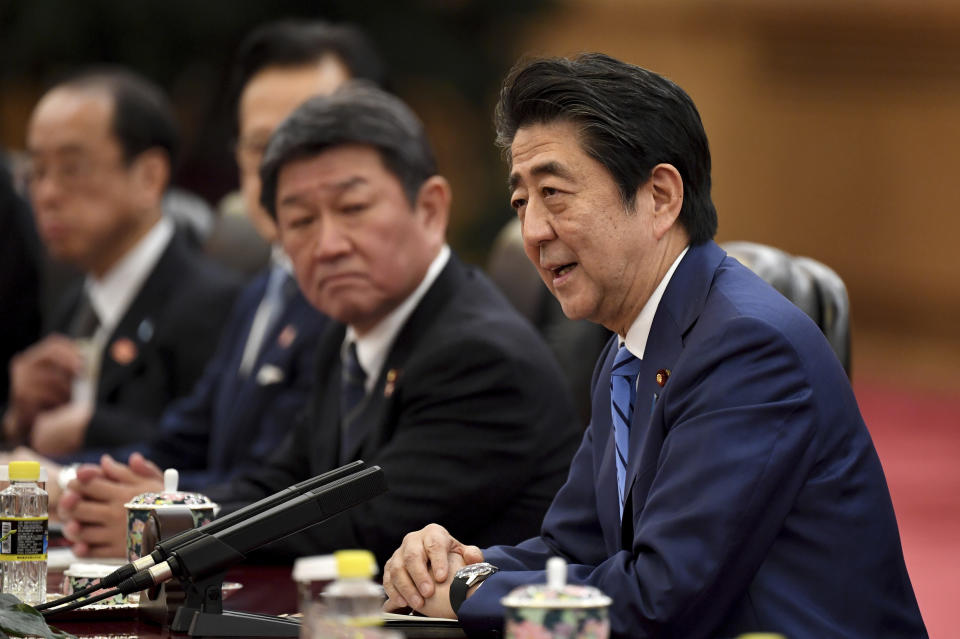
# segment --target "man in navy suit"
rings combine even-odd
[[[576,58],[540,60],[516,69],[507,80],[497,110],[498,139],[510,151],[510,197],[520,219],[527,253],[569,317],[595,320],[616,333],[597,364],[593,382],[591,422],[564,485],[545,516],[540,535],[515,546],[467,547],[438,525],[408,535],[386,566],[384,582],[392,607],[409,605],[429,614],[458,618],[471,636],[496,629],[504,622],[500,599],[517,585],[545,582],[543,564],[554,554],[568,561],[568,581],[597,587],[613,598],[610,623],[616,637],[727,637],[764,630],[792,637],[923,637],[926,633],[904,564],[895,517],[880,463],[843,370],[816,325],[712,242],[718,221],[710,196],[710,160],[706,136],[693,102],[679,87],[658,75],[596,53]]]
[[[79,555],[116,556],[121,549],[125,517],[122,505],[136,494],[162,489],[159,467],[179,468],[181,489],[200,490],[258,467],[278,446],[307,402],[314,377],[316,343],[328,321],[300,293],[293,278],[290,262],[277,242],[276,224],[260,202],[259,164],[267,141],[278,124],[311,95],[329,93],[352,76],[382,83],[382,68],[377,54],[363,34],[351,26],[299,21],[283,21],[264,25],[252,32],[239,47],[232,75],[237,105],[237,136],[236,157],[246,212],[259,235],[274,245],[271,266],[259,274],[242,293],[222,334],[217,350],[190,396],[172,404],[160,420],[159,434],[145,446],[109,450],[110,456],[99,460],[101,451],[89,451],[81,459],[100,462],[100,470],[84,467],[60,507],[61,515],[68,520],[65,530]],[[136,451],[127,465],[114,460],[125,459]]]

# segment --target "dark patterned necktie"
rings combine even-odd
[[[75,338],[91,338],[100,326],[100,321],[88,294],[84,292],[79,305],[72,319],[68,328],[68,335]]]
[[[616,355],[611,373],[610,391],[611,401],[611,410],[616,452],[616,466],[620,514],[622,519],[624,506],[626,471],[629,459],[630,422],[633,414],[636,396],[636,380],[642,361],[632,354],[625,346],[621,345]]]
[[[346,422],[364,397],[365,391],[366,374],[358,360],[356,342],[352,342],[348,345],[346,356],[342,362],[341,385],[341,419]]]

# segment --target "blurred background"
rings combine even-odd
[[[960,3],[948,0],[797,0],[773,3],[762,0],[635,0],[414,0],[229,2],[225,0],[108,1],[0,0],[0,148],[21,151],[27,117],[45,86],[63,74],[89,64],[120,63],[134,68],[167,88],[180,119],[186,151],[175,182],[214,206],[238,184],[231,149],[233,112],[226,93],[226,68],[239,41],[255,24],[281,17],[307,16],[354,22],[368,30],[390,67],[391,86],[423,117],[455,194],[450,243],[469,261],[483,265],[495,234],[511,216],[505,189],[505,167],[493,144],[491,116],[500,80],[519,55],[564,55],[595,49],[663,73],[686,89],[700,109],[713,151],[714,198],[720,214],[719,241],[752,240],[818,259],[835,269],[846,282],[852,303],[853,385],[887,471],[909,568],[932,637],[953,636],[952,610],[960,599],[960,286],[957,239],[960,231],[960,79]]]

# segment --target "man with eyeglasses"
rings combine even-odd
[[[27,148],[31,163],[29,189],[40,237],[52,258],[74,265],[86,274],[85,281],[64,296],[46,337],[12,359],[9,404],[2,419],[5,445],[26,444],[45,455],[66,455],[85,447],[124,444],[148,439],[158,416],[170,401],[192,389],[211,353],[238,288],[234,278],[191,249],[161,214],[161,200],[171,178],[177,144],[176,128],[167,100],[156,86],[129,71],[113,69],[81,74],[53,87],[38,103],[29,121]]]

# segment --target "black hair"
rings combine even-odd
[[[581,147],[608,170],[617,184],[624,206],[632,209],[638,188],[649,179],[653,167],[660,163],[672,164],[679,172],[684,184],[684,196],[679,221],[686,230],[693,245],[712,239],[717,229],[717,213],[711,198],[711,163],[708,142],[699,114],[691,98],[677,85],[658,74],[599,53],[586,53],[573,58],[549,58],[516,65],[505,80],[495,114],[498,145],[508,151],[518,129],[526,125],[547,123],[559,120],[570,121],[578,128]]]
[[[253,30],[238,47],[231,74],[230,93],[233,105],[237,103],[244,88],[251,78],[264,69],[271,66],[292,67],[313,63],[328,55],[334,55],[346,68],[352,78],[364,80],[382,87],[386,81],[384,65],[376,49],[368,37],[360,30],[352,25],[290,19],[267,23]]]
[[[144,151],[155,148],[166,151],[172,171],[177,159],[179,140],[176,122],[171,106],[164,92],[156,85],[142,76],[123,68],[102,68],[85,71],[59,84],[54,88],[105,91],[113,101],[114,110],[111,128],[121,146],[125,162],[129,163]]]
[[[410,203],[415,203],[420,188],[427,179],[437,173],[435,157],[422,123],[408,106],[395,96],[363,82],[351,82],[329,96],[313,96],[294,111],[275,131],[266,149],[260,171],[262,184],[261,203],[275,217],[278,173],[284,165],[294,160],[318,154],[330,148],[346,144],[369,145],[377,149],[387,169],[398,178]]]

